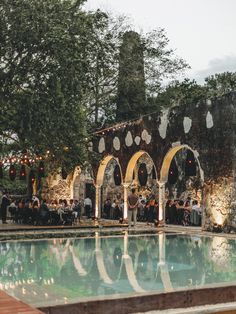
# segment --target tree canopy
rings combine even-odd
[[[236,91],[236,73],[230,72],[224,72],[207,77],[203,85],[197,83],[195,80],[185,79],[182,82],[178,81],[173,81],[166,86],[158,95],[154,97],[150,97],[148,100],[150,108],[152,106],[153,111],[158,110],[161,108],[168,107],[175,105],[188,104],[193,103],[197,104],[199,101],[216,97],[220,97],[227,93]]]
[[[89,56],[91,49],[90,42],[96,28],[102,27],[102,20],[104,15],[100,12],[86,13],[80,8],[84,1],[60,0],[29,0],[25,1],[17,0],[13,1],[3,0],[0,6],[0,114],[1,118],[0,131],[2,142],[2,148],[10,150],[18,150],[27,149],[43,153],[49,150],[51,154],[51,158],[59,163],[67,161],[67,165],[71,163],[71,167],[84,160],[84,147],[86,135],[85,117],[86,113],[81,101],[88,87],[88,74],[90,69]]]

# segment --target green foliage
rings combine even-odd
[[[207,95],[210,97],[218,97],[230,92],[235,91],[236,91],[236,72],[225,72],[223,73],[217,74],[210,76],[205,79],[205,85],[207,89]]]
[[[173,105],[185,104],[190,103],[195,103],[201,100],[206,98],[206,93],[207,89],[206,88],[202,86],[197,84],[195,80],[193,80],[185,79],[183,82],[175,81],[169,84],[164,91],[160,93],[155,97],[149,98],[148,100],[153,110],[154,111],[163,107],[169,107]]]
[[[220,97],[225,94],[231,92],[236,91],[236,73],[226,72],[220,74],[216,74],[206,78],[204,85],[196,84],[198,83],[194,80],[185,79],[183,82],[175,81],[171,82],[166,88],[155,97],[150,97],[148,100],[149,104],[153,111],[161,109],[163,107],[169,107],[173,105],[176,105],[192,103],[197,103],[202,100],[209,98],[216,97]]]
[[[85,126],[86,112],[82,102],[83,97],[88,87],[88,74],[90,70],[90,41],[95,28],[99,27],[99,21],[104,16],[99,12],[88,14],[82,11],[81,4],[85,1],[31,0],[24,1],[18,0],[12,1],[2,0],[0,7],[0,58],[1,62],[0,73],[0,114],[1,118],[0,133],[5,150],[21,150],[25,148],[43,153],[49,150],[51,154],[51,161],[57,166],[66,160],[72,169],[75,164],[82,163],[86,156],[86,130]],[[65,147],[68,148],[65,155]]]
[[[146,85],[146,89],[147,97],[151,97],[155,95],[160,92],[163,88],[163,81],[167,79],[175,79],[176,75],[183,74],[184,72],[189,66],[183,59],[176,56],[174,50],[169,47],[169,40],[166,35],[165,30],[160,28],[144,34],[141,34],[141,40],[143,48],[144,56],[145,75]]]
[[[8,189],[6,190],[10,193],[8,194],[21,195],[27,195],[27,185],[26,181],[22,181],[19,179],[19,175],[18,175],[20,167],[19,166],[17,167],[16,165],[17,174],[16,179],[13,181],[11,181],[9,177],[9,173],[8,169],[5,169],[3,172],[3,177],[4,178],[0,179],[0,189]]]

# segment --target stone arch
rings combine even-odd
[[[200,173],[200,177],[203,183],[204,181],[204,173],[201,167],[199,160],[199,153],[195,150],[194,150],[189,146],[185,144],[180,144],[171,148],[166,154],[162,163],[160,174],[160,182],[162,183],[166,183],[168,180],[168,174],[171,162],[177,153],[179,151],[182,149],[187,149],[191,151],[193,153],[196,160],[197,161]]]
[[[178,151],[182,149],[186,149],[190,150],[193,154],[198,164],[198,166],[200,174],[200,178],[203,184],[204,180],[204,173],[202,168],[201,167],[199,159],[199,153],[186,144],[178,144],[170,149],[166,154],[163,160],[160,172],[159,189],[159,220],[160,224],[164,223],[165,218],[165,184],[167,183],[169,170],[171,163],[172,159],[174,158]]]
[[[96,180],[96,184],[100,186],[102,186],[103,185],[104,177],[107,166],[112,159],[114,159],[117,163],[119,167],[121,172],[121,177],[123,181],[123,178],[122,171],[118,158],[116,158],[112,155],[108,155],[100,162],[97,174]]]
[[[101,188],[104,182],[104,178],[106,169],[110,161],[114,159],[117,163],[120,169],[121,175],[121,179],[123,183],[123,179],[122,170],[119,161],[119,159],[114,157],[113,155],[107,155],[107,156],[103,158],[99,165],[97,174],[96,179],[96,197],[95,212],[95,216],[96,218],[100,218],[101,216]]]
[[[154,169],[155,167],[155,171],[157,174],[156,167],[152,158],[146,151],[141,151],[143,150],[136,152],[131,158],[127,166],[125,176],[124,183],[127,184],[131,185],[133,178],[133,172],[138,161],[140,157],[141,157],[146,154],[150,159],[153,163]]]
[[[153,164],[156,172],[157,174],[156,168],[154,162],[152,158],[149,154],[148,152],[141,150],[139,151],[137,151],[131,158],[128,163],[126,170],[125,177],[123,185],[124,185],[124,219],[127,219],[128,213],[128,205],[127,201],[128,197],[128,188],[131,184],[133,179],[133,172],[137,163],[137,162],[139,159],[141,157],[146,154],[149,157]]]

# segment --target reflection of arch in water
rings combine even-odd
[[[168,175],[171,163],[177,152],[183,149],[190,150],[193,154],[197,162],[200,174],[200,178],[203,184],[204,180],[204,173],[201,167],[199,159],[199,153],[191,148],[191,147],[185,144],[178,144],[170,149],[165,156],[162,165],[160,173],[159,188],[159,221],[164,221],[164,217],[165,197],[165,184],[167,183],[168,179]]]
[[[120,264],[117,278],[114,280],[110,277],[106,268],[106,264],[104,258],[103,252],[101,248],[101,239],[97,234],[95,238],[95,250],[92,250],[89,259],[90,263],[88,264],[85,260],[83,264],[80,257],[75,253],[74,248],[75,243],[77,240],[72,241],[68,238],[62,250],[59,250],[57,246],[52,246],[50,247],[53,254],[62,262],[62,267],[66,262],[66,258],[68,258],[68,253],[71,253],[73,263],[75,268],[79,275],[83,277],[88,276],[94,264],[95,265],[100,277],[104,283],[110,285],[114,285],[121,280],[124,274],[127,278],[129,283],[135,292],[142,293],[146,291],[141,285],[138,281],[133,261],[131,257],[128,252],[128,234],[125,235],[123,239],[123,251]],[[167,265],[165,263],[165,234],[158,234],[159,246],[159,261],[157,264],[156,273],[160,272],[160,275],[163,285],[165,291],[168,292],[173,290],[171,283]],[[85,264],[86,266],[82,265]]]
[[[65,242],[63,247],[61,249],[55,245],[50,246],[50,251],[58,256],[58,257],[63,263],[62,267],[66,264],[68,259],[72,260],[75,269],[81,277],[84,277],[93,275],[94,270],[99,273],[99,276],[108,287],[113,288],[120,287],[122,279],[127,280],[130,286],[135,292],[142,293],[146,291],[142,284],[139,280],[134,266],[134,262],[131,257],[128,253],[128,234],[123,239],[123,246],[121,262],[119,266],[119,271],[115,280],[111,279],[107,271],[106,259],[104,259],[103,253],[101,249],[101,238],[96,236],[96,244],[94,249],[94,243],[92,240],[90,247],[91,249],[87,255],[86,259],[83,261],[79,255],[81,247],[76,245],[77,240],[73,240],[69,239]],[[157,268],[151,268],[152,271],[156,269],[158,272],[163,268],[164,275],[168,272],[168,268],[164,269],[164,265],[160,265],[162,261],[164,261],[164,256],[163,255],[165,251],[163,246],[164,242],[159,240],[159,251],[161,248],[162,252],[158,254],[163,260],[160,259],[158,264],[157,262]],[[166,291],[170,291],[164,281],[166,281],[166,276],[161,276]],[[156,246],[156,247],[158,251],[158,246]],[[149,255],[148,251],[146,255]]]

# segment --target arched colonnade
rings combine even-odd
[[[159,190],[159,216],[158,218],[159,222],[164,222],[165,212],[164,214],[165,206],[165,186],[168,180],[168,175],[171,163],[171,162],[175,156],[180,150],[185,149],[192,151],[197,162],[200,173],[200,178],[203,183],[204,181],[204,173],[201,167],[199,160],[199,156],[198,152],[194,150],[189,146],[185,144],[179,144],[169,149],[169,150],[164,157],[162,163],[159,175],[158,174],[153,160],[147,152],[142,150],[138,151],[131,157],[129,161],[126,169],[125,174],[122,174],[119,158],[114,157],[113,155],[109,155],[103,158],[99,165],[95,183],[96,191],[96,196],[95,215],[96,219],[101,217],[101,189],[103,185],[106,168],[111,160],[114,159],[117,163],[120,169],[121,173],[121,185],[123,186],[124,202],[124,209],[123,218],[127,220],[128,209],[128,205],[127,201],[129,190],[133,180],[133,173],[137,163],[140,158],[144,155],[148,156],[152,162],[154,167],[157,174],[156,182],[158,186]]]

